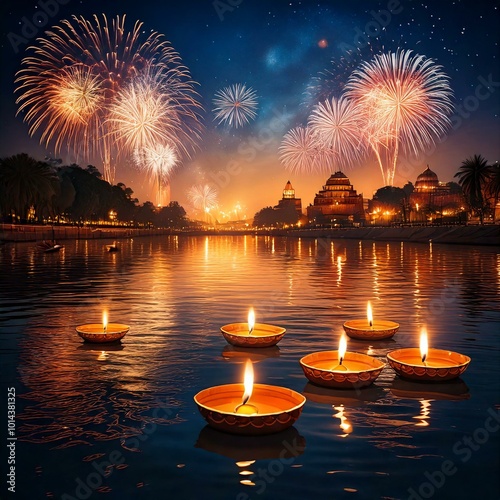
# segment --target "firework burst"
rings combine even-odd
[[[218,205],[218,199],[217,201],[218,194],[215,188],[206,183],[202,185],[193,185],[188,191],[187,195],[189,200],[195,209],[201,211],[205,214],[209,211],[214,208]]]
[[[343,97],[337,99],[333,98],[317,105],[310,116],[308,125],[312,131],[313,137],[315,136],[333,156],[337,165],[341,168],[349,167],[363,156],[365,144],[362,135],[363,121],[356,105],[351,101]]]
[[[256,116],[257,98],[255,91],[253,89],[242,84],[237,84],[225,88],[217,92],[213,101],[215,117],[219,124],[224,123],[236,128],[243,126]]]
[[[109,119],[111,110],[119,114],[119,104],[125,107],[126,94],[134,84],[135,79],[153,79],[152,87],[168,93],[169,98],[156,96],[156,104],[164,108],[159,112],[163,118],[163,125],[169,117],[168,139],[174,140],[178,151],[187,151],[190,146],[182,143],[188,137],[197,140],[200,132],[199,111],[200,107],[189,72],[181,63],[179,55],[160,34],[153,32],[147,36],[143,35],[142,24],[138,20],[130,31],[125,28],[125,16],[118,16],[109,23],[105,16],[101,19],[94,14],[92,21],[76,15],[45,32],[45,37],[37,40],[39,46],[28,48],[35,53],[22,59],[22,67],[16,77],[19,111],[25,113],[24,120],[30,124],[30,135],[41,132],[41,142],[47,146],[53,142],[56,152],[66,147],[85,159],[91,161],[90,155],[97,154],[103,162],[104,178],[112,183],[114,176],[114,166],[110,164],[112,156],[116,159],[121,152],[132,153],[133,146],[142,141],[132,139],[133,131],[120,131],[120,119]],[[174,127],[183,128],[183,132],[172,132]],[[189,135],[184,131],[188,128],[192,131]],[[142,142],[141,147],[149,146]],[[152,105],[153,97],[148,104]]]
[[[393,185],[399,150],[417,154],[434,143],[436,139],[442,136],[451,124],[449,117],[452,111],[452,93],[447,75],[442,71],[442,67],[435,64],[433,60],[421,55],[412,55],[412,51],[401,50],[394,53],[380,54],[354,71],[346,86],[348,97],[355,101],[362,113],[369,128],[365,133],[369,146],[376,155],[386,185]]]
[[[157,197],[156,202],[159,206],[165,205],[164,193],[164,189],[168,184],[169,179],[173,169],[178,161],[178,157],[174,147],[168,144],[163,145],[157,145],[153,147],[146,146],[138,150],[134,151],[134,159],[138,167],[147,171],[156,186]]]
[[[313,133],[310,128],[298,126],[292,129],[284,136],[279,149],[280,160],[287,169],[293,172],[300,173],[318,172],[323,170],[329,171],[332,165],[332,158],[324,144]]]

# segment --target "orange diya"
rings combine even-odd
[[[276,345],[284,336],[286,329],[278,326],[255,322],[255,314],[253,308],[251,308],[248,315],[248,319],[247,323],[234,323],[226,325],[220,328],[222,334],[228,343],[234,346],[241,347],[270,347]]]
[[[301,358],[300,363],[304,373],[310,382],[325,387],[344,389],[349,389],[365,387],[373,383],[380,374],[386,364],[371,356],[355,352],[348,352],[346,339],[343,333],[339,343],[339,349],[336,351],[325,351],[312,353]]]
[[[234,434],[257,435],[270,434],[281,431],[293,425],[300,415],[306,398],[295,391],[277,386],[253,383],[253,369],[251,361],[247,360],[245,371],[244,384],[231,384],[216,386],[202,390],[193,397],[201,414],[212,428]]]
[[[108,316],[107,311],[103,311],[103,316],[102,323],[98,324],[86,324],[75,327],[79,336],[88,342],[97,343],[105,343],[114,342],[122,339],[129,330],[129,326],[117,323],[108,323]]]
[[[367,319],[347,320],[343,325],[343,327],[348,336],[352,338],[364,340],[378,340],[391,338],[399,329],[399,324],[393,321],[381,320],[380,319],[374,320],[372,310],[371,303],[368,301],[367,308]]]
[[[420,348],[403,348],[392,351],[387,354],[387,358],[390,365],[400,377],[420,381],[440,382],[451,380],[460,376],[467,368],[472,358],[465,355],[451,351],[439,349],[429,348],[426,328],[422,328],[420,338]]]

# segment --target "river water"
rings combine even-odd
[[[107,499],[285,499],[500,498],[499,464],[500,446],[500,257],[498,248],[328,239],[299,239],[264,236],[168,236],[121,241],[121,252],[107,253],[104,240],[70,241],[60,253],[40,253],[33,244],[6,244],[0,250],[0,353],[3,401],[15,392],[15,438],[3,452],[2,467],[13,457],[18,498]],[[366,342],[349,339],[348,349],[384,359],[390,350],[417,346],[421,326],[427,326],[430,346],[459,352],[472,358],[467,371],[455,383],[425,384],[401,380],[388,365],[373,385],[363,390],[326,390],[307,383],[298,360],[310,352],[336,349],[344,320],[364,318],[367,300],[372,302],[375,317],[400,322],[400,330],[391,340]],[[302,415],[291,429],[280,434],[252,438],[227,435],[207,427],[192,398],[206,387],[242,381],[245,359],[254,361],[255,382],[288,387],[307,396]],[[256,310],[257,321],[283,326],[288,332],[275,348],[244,350],[229,346],[220,333],[220,325],[245,321],[250,305]],[[83,323],[99,323],[103,309],[109,310],[109,321],[131,325],[121,344],[104,346],[83,343],[74,328]],[[10,498],[4,476],[0,498]]]

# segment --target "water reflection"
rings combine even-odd
[[[220,454],[239,462],[269,459],[285,459],[294,458],[303,454],[306,445],[304,437],[300,435],[297,429],[293,426],[279,433],[260,436],[249,436],[228,434],[217,430],[207,425],[206,425],[199,434],[195,447],[202,448],[212,453]]]
[[[470,398],[470,394],[469,389],[465,382],[460,378],[446,382],[440,383],[426,383],[406,380],[396,376],[389,390],[395,397],[403,399],[407,398],[419,400],[425,398],[432,400],[453,400],[458,401]]]
[[[105,252],[105,241],[85,240],[65,243],[64,255],[39,255],[29,243],[0,247],[0,361],[7,366],[19,393],[18,440],[36,443],[39,461],[64,461],[65,453],[53,448],[74,448],[74,455],[91,456],[86,446],[106,443],[134,451],[133,437],[143,433],[149,422],[163,424],[157,438],[141,444],[142,458],[126,470],[132,484],[143,484],[147,474],[152,497],[162,497],[169,458],[181,454],[185,469],[224,493],[228,483],[252,485],[263,460],[279,460],[284,441],[304,447],[308,439],[308,461],[325,467],[310,467],[308,481],[324,487],[319,497],[332,496],[323,476],[327,470],[348,469],[353,478],[351,486],[366,493],[366,485],[359,473],[389,474],[418,485],[425,471],[438,469],[420,457],[429,451],[429,440],[438,439],[437,445],[452,450],[457,430],[467,434],[484,425],[485,412],[497,402],[499,373],[497,325],[500,321],[500,262],[497,249],[323,239],[225,236],[142,238],[122,242],[120,253]],[[468,354],[473,360],[463,379],[447,384],[421,384],[400,379],[386,366],[373,386],[357,391],[337,391],[306,384],[298,360],[309,352],[336,349],[336,340],[346,319],[365,317],[367,301],[373,299],[378,317],[399,322],[401,328],[391,340],[376,342],[349,341],[348,349],[384,359],[389,350],[415,346],[420,324],[425,322],[432,333],[432,346]],[[258,380],[303,392],[308,400],[290,438],[265,436],[254,446],[218,432],[207,428],[200,433],[197,450],[192,443],[204,422],[194,410],[192,396],[201,388],[234,381],[234,364],[249,358],[259,363]],[[243,350],[225,344],[219,326],[245,318],[252,304],[263,322],[280,325],[288,330],[278,348]],[[103,306],[108,306],[111,320],[131,325],[130,331],[119,346],[86,346],[75,332],[75,326],[101,319]],[[275,486],[297,498],[303,481],[300,475],[284,474],[276,477]],[[495,447],[483,448],[478,458],[477,479],[487,483],[487,464],[493,463]],[[202,497],[203,482],[185,482],[175,494],[188,498]],[[339,440],[349,461],[336,463]],[[419,458],[410,472],[400,457]],[[388,486],[383,495],[400,499],[401,493]],[[151,462],[158,466],[158,478],[148,472]],[[304,451],[298,448],[284,459],[292,460]],[[210,460],[197,460],[208,450]],[[468,400],[474,392],[474,405]]]
[[[226,345],[221,354],[224,359],[240,361],[243,363],[248,359],[255,363],[270,358],[276,358],[280,357],[280,350],[278,346],[274,346],[265,348],[244,348],[231,345]]]
[[[292,426],[284,431],[274,434],[262,436],[247,436],[227,434],[214,429],[207,425],[200,431],[195,447],[203,449],[211,453],[219,454],[234,460],[237,468],[240,484],[247,486],[255,486],[263,471],[262,460],[271,460],[267,467],[275,476],[287,466],[291,466],[298,457],[303,454],[306,447],[306,442],[304,437],[300,435],[296,428]]]

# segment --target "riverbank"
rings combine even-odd
[[[398,241],[422,243],[432,242],[441,244],[496,245],[500,246],[500,225],[476,226],[420,226],[398,227],[374,227],[319,229],[284,231],[275,231],[271,234],[307,238],[315,238],[352,239],[382,241]]]
[[[101,228],[86,226],[52,226],[30,225],[0,224],[0,242],[37,242],[45,240],[52,240],[59,241],[64,240],[87,239],[125,239],[133,237],[158,236],[172,234],[172,230],[168,229],[128,228],[117,227]]]
[[[422,243],[456,244],[500,246],[500,225],[440,226],[371,227],[349,228],[337,228],[262,230],[257,231],[253,229],[228,231],[220,230],[187,230],[183,231],[168,229],[104,228],[98,228],[70,226],[39,226],[2,224],[0,228],[0,242],[35,242],[45,240],[104,239],[123,239],[135,237],[161,236],[175,234],[182,236],[228,235],[245,235],[243,234],[311,238],[352,239],[382,241],[398,241]]]

